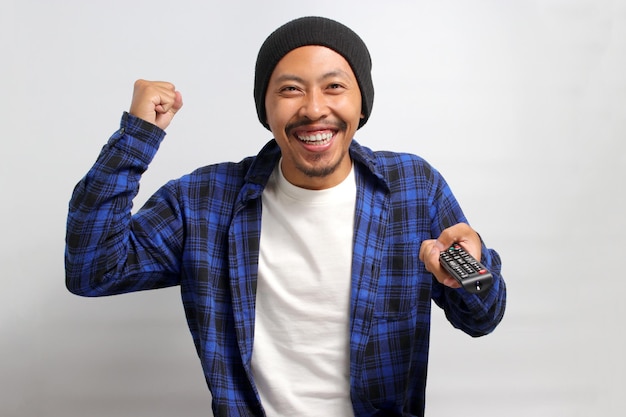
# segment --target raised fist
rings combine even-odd
[[[164,130],[168,127],[172,119],[177,112],[183,105],[181,93],[175,89],[174,85],[168,82],[140,80],[135,81],[134,87],[133,96],[129,113],[155,125]]]

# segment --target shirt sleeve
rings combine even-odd
[[[494,249],[489,249],[481,239],[482,244],[481,255],[481,262],[493,274],[493,285],[488,291],[478,294],[470,293],[461,288],[457,289],[446,287],[433,278],[432,298],[444,311],[447,318],[453,326],[474,337],[485,335],[493,331],[503,318],[506,304],[506,286],[501,273],[501,260],[499,255]],[[432,235],[437,236],[446,228],[458,223],[467,221],[449,187],[443,178],[439,176],[434,203],[431,207]]]
[[[132,200],[138,194],[140,177],[148,167],[165,135],[164,130],[124,112],[119,130],[113,134],[102,150],[94,165],[76,186],[70,200],[66,234],[65,266],[66,272],[66,286],[73,293],[85,296],[101,296],[177,285],[179,278],[179,261],[182,244],[182,221],[174,184],[170,182],[152,196],[143,208],[135,215],[131,214]]]

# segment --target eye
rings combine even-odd
[[[339,94],[345,91],[345,87],[343,84],[339,83],[329,83],[326,89],[329,93],[334,94]]]
[[[301,93],[300,89],[297,86],[293,85],[285,85],[279,89],[279,93],[282,95],[287,96],[292,96],[297,95]]]

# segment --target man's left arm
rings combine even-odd
[[[506,299],[506,287],[501,275],[501,261],[497,252],[487,248],[477,232],[465,223],[458,223],[443,230],[437,239],[426,240],[422,243],[419,256],[428,271],[432,273],[434,277],[432,298],[445,312],[447,318],[454,326],[475,337],[487,334],[494,330],[501,320],[505,311]],[[480,260],[493,275],[493,285],[488,291],[478,294],[473,294],[468,292],[442,268],[439,262],[439,253],[454,243],[458,243],[475,258]]]

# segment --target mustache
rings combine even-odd
[[[314,125],[318,127],[322,127],[341,131],[345,131],[347,128],[347,123],[343,121],[339,120],[326,120],[321,123],[312,121],[308,119],[303,118],[290,123],[285,126],[285,131],[288,136],[296,129],[303,127]]]

